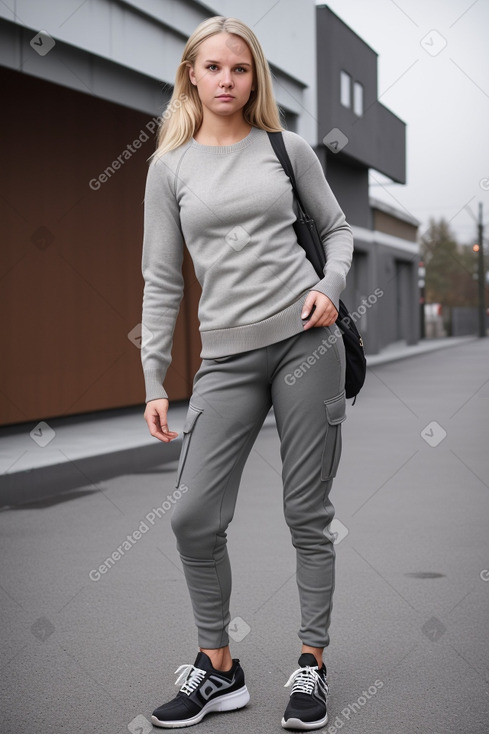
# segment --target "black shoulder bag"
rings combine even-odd
[[[299,209],[299,216],[293,226],[299,243],[305,251],[308,258],[313,265],[320,279],[324,278],[324,268],[326,261],[325,251],[323,246],[314,220],[308,216],[302,204],[291,163],[283,139],[282,132],[268,133],[269,139],[277,157],[291,181],[293,190]],[[366,374],[366,360],[362,338],[344,303],[340,299],[338,317],[335,323],[341,331],[345,348],[346,362],[346,374],[345,393],[347,398],[356,398],[364,383]]]

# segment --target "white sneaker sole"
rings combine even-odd
[[[245,706],[250,701],[250,696],[246,685],[240,689],[231,693],[223,695],[207,703],[198,714],[191,718],[183,720],[165,721],[161,721],[154,715],[150,718],[153,725],[164,728],[181,728],[191,726],[200,722],[206,714],[213,712],[221,712],[239,709]]]
[[[303,722],[302,720],[295,718],[289,718],[286,722],[284,718],[282,718],[281,726],[286,729],[299,730],[311,731],[322,727],[326,725],[328,721],[328,715],[326,714],[324,718],[313,722]]]

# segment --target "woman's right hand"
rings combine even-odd
[[[156,399],[148,402],[144,414],[144,418],[148,426],[151,435],[157,438],[161,441],[167,443],[176,438],[179,434],[169,430],[167,422],[167,414],[169,405],[169,401],[166,399]]]

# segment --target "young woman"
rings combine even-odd
[[[177,73],[173,96],[162,124],[158,147],[149,169],[145,199],[143,338],[142,359],[147,391],[146,420],[152,435],[166,443],[178,436],[167,426],[168,397],[162,385],[171,357],[172,336],[184,287],[181,270],[184,242],[190,253],[202,291],[199,308],[203,360],[195,378],[186,420],[176,485],[187,488],[175,505],[172,522],[193,607],[200,649],[194,664],[181,666],[177,682],[183,684],[176,698],[153,711],[152,723],[165,729],[196,725],[207,713],[242,708],[250,700],[239,661],[231,657],[228,634],[231,573],[226,547],[226,530],[233,516],[242,469],[269,409],[273,405],[281,446],[285,516],[297,555],[297,577],[301,610],[299,667],[287,681],[293,687],[282,722],[283,728],[313,730],[327,723],[326,697],[328,689],[322,655],[327,643],[334,582],[334,549],[329,527],[335,511],[328,497],[341,453],[341,423],[345,416],[345,361],[342,339],[328,341],[352,256],[352,233],[327,183],[316,154],[299,135],[284,130],[283,134],[305,208],[316,220],[328,258],[321,281],[297,241],[293,227],[296,216],[290,182],[273,151],[266,131],[281,131],[268,65],[255,34],[238,19],[215,17],[204,21],[189,38]]]

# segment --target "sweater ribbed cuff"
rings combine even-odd
[[[144,372],[146,391],[146,402],[157,399],[166,398],[168,399],[168,395],[163,387],[159,372],[149,370]]]
[[[327,296],[333,303],[337,310],[339,310],[339,304],[340,296],[345,287],[345,279],[343,275],[334,271],[329,271],[325,277],[316,285],[312,289],[320,292]]]

